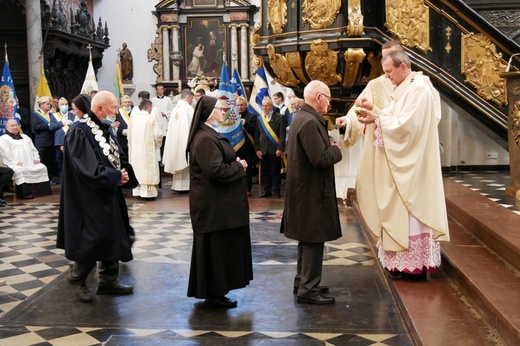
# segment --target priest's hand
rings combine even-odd
[[[377,115],[373,112],[367,109],[362,109],[362,112],[358,114],[358,121],[361,123],[366,124],[370,124],[375,122],[375,121],[379,116]]]
[[[129,177],[128,173],[124,167],[121,171],[122,175],[120,181],[118,185],[121,186],[125,184],[129,181]]]
[[[340,127],[343,127],[347,125],[347,119],[342,117],[338,117],[340,118],[336,118],[335,124]]]
[[[355,106],[368,109],[368,110],[372,110],[373,106],[373,103],[365,97],[361,97],[355,101]]]

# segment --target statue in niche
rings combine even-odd
[[[133,77],[133,65],[132,54],[130,50],[128,48],[126,43],[123,43],[122,46],[123,47],[119,54],[120,54],[121,66],[121,72],[122,80],[125,81],[131,81]]]

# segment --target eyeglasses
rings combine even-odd
[[[331,99],[331,96],[328,96],[322,93],[319,93],[319,95],[324,96],[330,103]]]
[[[224,112],[226,112],[230,109],[229,108],[215,107],[214,108]]]

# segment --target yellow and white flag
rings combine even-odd
[[[43,65],[41,65],[40,68],[40,77],[34,105],[34,111],[36,111],[39,109],[38,104],[37,102],[40,97],[44,96],[48,96],[52,98],[52,94],[47,81],[44,70]]]

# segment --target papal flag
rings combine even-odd
[[[116,77],[114,83],[113,89],[113,93],[116,97],[118,101],[118,105],[120,105],[120,101],[122,96],[125,94],[123,86],[121,70],[121,64],[119,60],[119,58],[116,64]]]
[[[240,115],[236,103],[235,96],[234,96],[229,75],[225,61],[223,62],[219,85],[218,95],[217,98],[221,101],[225,101],[227,105],[224,120],[219,127],[219,132],[227,138],[236,151],[245,143],[245,137],[240,119]]]
[[[41,97],[46,96],[48,96],[52,98],[52,94],[48,84],[47,78],[46,78],[43,66],[42,64],[40,67],[40,75],[38,87],[36,95],[36,98],[34,106],[34,111],[38,111],[39,107],[38,106],[37,100]]]
[[[258,117],[262,114],[262,101],[266,96],[269,97],[269,88],[266,75],[264,69],[260,67],[257,69],[252,91],[250,96],[248,109]]]
[[[5,54],[5,63],[4,63],[0,86],[0,135],[2,135],[6,132],[5,127],[8,119],[15,118],[18,108],[18,100],[16,94],[12,77],[10,71],[8,60],[7,51]]]
[[[94,90],[99,90],[98,84],[96,78],[92,62],[92,58],[90,54],[90,56],[87,72],[86,75],[83,85],[82,84],[81,94],[85,94],[90,95],[90,92]]]

